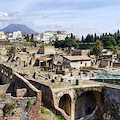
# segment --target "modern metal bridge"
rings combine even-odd
[[[95,73],[91,75],[90,76],[90,80],[94,80],[95,81],[108,83],[115,84],[120,84],[120,72],[97,72],[99,73]]]

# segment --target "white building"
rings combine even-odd
[[[61,40],[65,40],[66,37],[71,37],[71,34],[66,34],[66,31],[45,31],[45,33],[42,33],[41,36],[41,41],[45,41],[43,42],[49,44],[51,42],[57,40],[55,39]]]
[[[6,39],[6,35],[5,35],[4,31],[0,31],[0,40],[5,40]]]
[[[21,31],[14,31],[12,36],[13,36],[14,41],[15,40],[18,39],[22,39],[22,35]]]
[[[22,35],[21,31],[15,31],[8,34],[8,40],[22,40]]]
[[[49,44],[51,42],[55,40],[55,38],[54,34],[50,33],[45,33],[47,32],[43,33],[42,33],[41,37],[41,41],[45,41],[43,42]]]
[[[55,37],[59,40],[65,40],[66,37],[70,37],[72,35],[68,34],[56,34]]]

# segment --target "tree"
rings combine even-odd
[[[77,47],[77,44],[75,40],[70,38],[68,39],[66,39],[65,42],[65,47],[70,47],[68,48],[73,47]]]
[[[114,46],[117,44],[113,36],[104,36],[102,40],[103,43],[103,47],[107,49],[109,49],[113,51],[114,50]]]
[[[28,33],[25,37],[26,41],[29,42],[29,36]]]
[[[103,48],[100,41],[98,39],[95,43],[95,46],[93,48],[93,53],[96,57],[97,59],[99,55],[100,56],[102,54],[102,50]]]
[[[96,32],[94,36],[94,40],[96,43],[97,37]]]
[[[33,39],[34,35],[32,33],[30,41],[33,42]]]
[[[69,38],[65,37],[67,38],[64,40],[57,40],[54,42],[54,46],[57,48],[61,47],[62,48],[69,47],[69,48],[73,47],[77,47],[77,45],[78,45],[74,39]]]
[[[93,35],[92,33],[92,35],[88,34],[86,37],[85,42],[94,42]]]
[[[117,34],[120,34],[119,30],[118,28]]]
[[[117,39],[117,44],[120,45],[120,34],[118,34]]]
[[[11,56],[15,53],[16,49],[16,48],[12,46],[12,47],[9,48],[7,52],[7,55],[10,56]]]
[[[84,42],[84,36],[82,34],[82,42]]]
[[[115,32],[114,37],[114,38],[117,42],[117,34]]]
[[[56,40],[54,43],[55,48],[60,48],[58,47],[64,48],[65,46],[64,40]]]
[[[74,37],[73,33],[71,33],[71,37],[69,38],[74,39]]]

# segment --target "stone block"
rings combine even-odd
[[[24,97],[27,92],[27,89],[25,88],[21,89],[17,89],[16,93],[17,91],[16,95],[17,93],[17,97]]]

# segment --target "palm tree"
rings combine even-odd
[[[93,48],[93,52],[97,59],[102,53],[102,50],[103,48],[100,41],[98,39],[95,43],[95,46]]]

